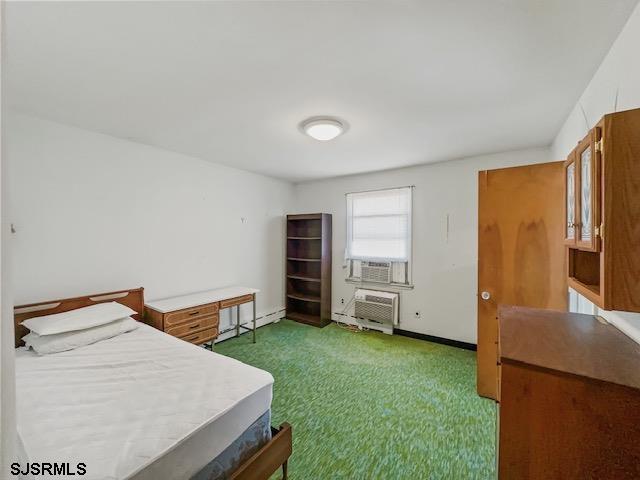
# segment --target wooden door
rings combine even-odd
[[[478,307],[477,391],[480,395],[499,400],[499,372],[497,308],[499,304],[566,310],[568,296],[565,269],[565,247],[563,241],[566,223],[562,206],[564,195],[564,162],[547,163],[479,172]]]
[[[600,149],[595,147],[600,138],[600,128],[594,128],[578,145],[575,151],[576,174],[578,178],[576,194],[578,208],[577,213],[577,236],[576,244],[581,250],[594,251],[599,251],[599,238],[597,233],[600,226],[600,210],[599,206],[600,196]]]
[[[578,186],[579,180],[576,162],[575,151],[572,151],[564,164],[564,243],[569,246],[575,246],[577,241],[577,217],[579,210],[579,190]]]

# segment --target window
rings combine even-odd
[[[349,276],[354,279],[358,279],[362,261],[384,261],[393,263],[393,283],[409,283],[409,277],[408,272],[411,255],[412,187],[398,188],[347,194],[347,230],[346,257],[349,262]]]

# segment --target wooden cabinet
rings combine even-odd
[[[286,281],[286,312],[287,318],[315,326],[324,327],[331,321],[331,257],[332,218],[330,214],[319,213],[315,214],[287,215],[287,241],[286,250],[287,254]]]
[[[214,340],[219,335],[219,305],[217,302],[212,304],[200,305],[192,308],[163,312],[157,310],[147,305],[145,308],[145,316],[148,323],[166,333],[192,343],[197,344],[202,344]]]
[[[603,309],[640,312],[640,222],[640,109],[606,115],[578,144],[565,163],[565,242],[567,248],[568,285]]]
[[[566,219],[565,236],[565,245],[585,251],[591,251],[595,252],[599,250],[599,232],[601,225],[600,203],[601,191],[600,173],[601,167],[601,127],[596,127],[586,136],[570,154],[565,163],[565,215]]]
[[[605,480],[640,479],[640,346],[615,328],[595,316],[517,307],[501,307],[499,314],[500,327],[501,394],[499,413],[498,471],[500,480],[594,479]]]

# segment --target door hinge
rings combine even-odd
[[[596,226],[594,229],[594,233],[596,236],[600,236],[603,240],[604,238],[604,224],[602,223],[601,222],[600,226]]]
[[[603,140],[601,137],[601,139],[595,142],[595,151],[598,152],[603,152]]]

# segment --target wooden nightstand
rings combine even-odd
[[[253,341],[255,344],[256,315],[255,296],[260,290],[244,287],[229,287],[148,302],[145,305],[145,322],[166,333],[198,345],[214,341],[221,333],[234,330],[239,337],[240,329],[253,330]],[[236,325],[223,332],[219,331],[219,310],[236,306]],[[253,301],[253,323],[252,328],[240,324],[239,305]]]

